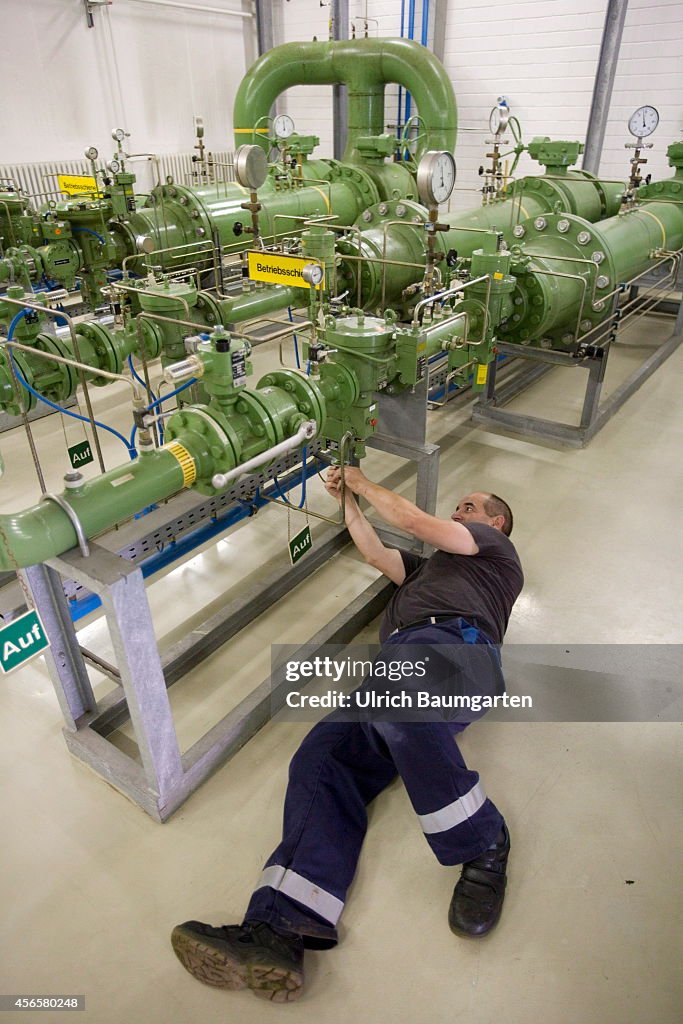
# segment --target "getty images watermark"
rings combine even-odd
[[[318,655],[309,660],[290,659],[285,662],[285,678],[287,683],[299,683],[311,680],[330,680],[335,684],[362,676],[367,684],[348,692],[342,689],[327,689],[322,693],[293,688],[285,694],[285,705],[291,709],[332,709],[354,710],[408,709],[463,710],[476,714],[496,707],[533,708],[533,699],[529,696],[510,695],[505,692],[492,694],[436,692],[431,688],[420,689],[417,685],[420,679],[429,684],[430,658],[429,653],[421,658],[407,659],[336,658]],[[377,684],[383,680],[391,683],[412,684],[382,690]]]
[[[683,720],[683,645],[627,644],[535,645],[509,644],[500,649],[488,644],[394,644],[383,645],[326,645],[322,647],[282,645],[272,647],[271,712],[286,721],[315,721],[330,713],[340,721],[442,721],[469,723],[486,715],[486,721],[643,722],[678,722]]]

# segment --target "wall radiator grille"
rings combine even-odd
[[[10,180],[33,199],[32,206],[39,207],[51,199],[59,200],[57,174],[91,175],[91,165],[85,160],[57,161],[16,164],[0,164],[0,185],[9,184]],[[200,179],[192,176],[198,166],[192,162],[192,153],[160,155],[158,159],[159,174],[163,183],[168,174],[179,184],[191,185]],[[233,166],[234,154],[231,150],[212,154],[215,164],[214,175],[217,182],[234,181],[234,171]],[[137,163],[132,163],[130,168],[135,169]]]

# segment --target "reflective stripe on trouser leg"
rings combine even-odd
[[[274,889],[295,900],[335,926],[344,908],[344,902],[297,873],[280,865],[271,865],[263,870],[256,888],[267,887]]]
[[[336,926],[347,890],[353,878],[367,825],[366,805],[396,777],[396,769],[386,751],[374,749],[359,723],[338,722],[331,716],[315,726],[303,741],[291,762],[285,803],[282,840],[270,857],[245,913],[245,920],[262,921],[282,930],[302,934],[306,947],[325,948],[337,943]]]
[[[423,831],[426,835],[444,832],[461,824],[474,815],[483,805],[487,799],[482,785],[479,781],[471,790],[451,803],[431,813],[418,815],[419,820]]]

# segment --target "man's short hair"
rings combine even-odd
[[[510,506],[501,498],[494,494],[489,494],[484,503],[484,508],[487,515],[492,517],[499,516],[504,516],[504,521],[502,531],[506,536],[510,536],[513,526],[513,515]]]

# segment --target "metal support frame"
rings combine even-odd
[[[576,358],[570,354],[499,342],[497,346],[499,351],[535,363],[538,370],[539,364],[588,369],[588,376],[579,425],[572,425],[529,415],[504,410],[500,408],[519,393],[520,387],[497,390],[495,365],[484,397],[475,404],[472,413],[473,423],[487,427],[502,427],[517,435],[533,440],[554,442],[563,447],[582,448],[596,435],[625,403],[683,342],[683,300],[679,303],[674,332],[602,403],[601,394],[611,344],[591,356]]]
[[[346,147],[348,131],[348,93],[346,85],[337,84],[333,85],[333,155],[335,160],[341,160]],[[349,0],[332,0],[332,19],[333,37],[334,41],[349,40]]]
[[[583,169],[595,175],[598,174],[612,94],[622,36],[629,0],[608,0],[608,4],[595,80],[583,159]]]
[[[347,542],[346,531],[340,530],[327,537],[308,557],[285,573],[282,566],[259,586],[198,628],[162,661],[156,646],[151,615],[140,569],[94,544],[87,560],[75,549],[47,563],[22,570],[52,645],[45,655],[66,723],[64,734],[70,752],[158,821],[163,823],[199,785],[257,732],[282,705],[288,688],[283,679],[268,677],[186,752],[181,754],[166,687],[178,680],[189,665],[194,665],[314,571]],[[81,650],[62,589],[62,577],[77,579],[100,596],[116,654],[115,667],[96,659],[94,663],[117,682],[116,689],[97,702],[87,672],[88,655]],[[382,610],[391,588],[389,581],[379,579],[306,644],[306,658],[327,643],[346,643]],[[107,736],[130,715],[141,763],[115,746]]]
[[[374,435],[367,443],[371,447],[416,462],[417,481],[416,486],[416,504],[427,512],[434,513],[436,505],[440,448],[426,442],[428,399],[428,380],[427,375],[410,393],[393,396],[382,393],[378,395],[378,416],[383,428],[382,433]],[[419,553],[426,551],[426,547],[420,542],[383,524],[373,522],[374,526],[381,538],[390,544]]]

